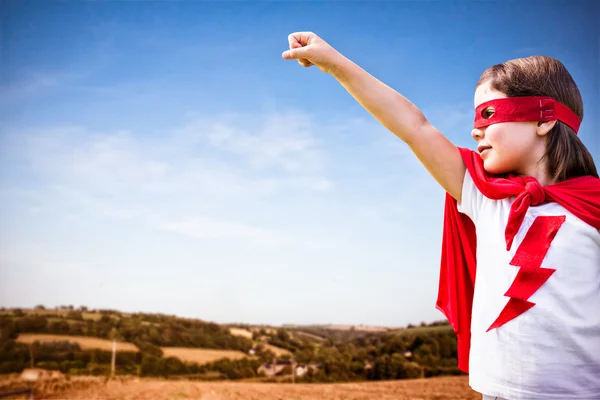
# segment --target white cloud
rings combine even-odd
[[[303,173],[320,171],[323,167],[322,153],[317,149],[318,143],[314,133],[315,128],[308,115],[292,112],[278,114],[272,114],[260,119],[251,115],[240,115],[224,114],[210,118],[201,118],[179,130],[177,135],[180,144],[195,146],[197,150],[203,150],[198,145],[209,145],[215,150],[222,151],[232,156],[238,157],[250,168],[263,171],[273,167],[292,173]]]
[[[232,222],[215,220],[204,217],[195,217],[186,220],[162,222],[156,221],[155,226],[163,230],[173,232],[202,240],[214,240],[229,239],[240,240],[252,245],[263,246],[276,246],[282,244],[289,243],[289,239],[273,230]]]
[[[328,295],[334,290],[339,301],[351,301],[350,288],[379,286],[382,274],[399,283],[415,265],[437,269],[439,244],[431,243],[430,225],[439,233],[443,195],[407,146],[378,123],[368,118],[347,119],[341,122],[319,121],[318,125],[307,115],[292,112],[266,115],[225,114],[199,117],[161,135],[130,131],[101,132],[79,127],[66,127],[17,131],[2,135],[3,152],[11,158],[5,164],[14,166],[1,181],[0,196],[7,222],[1,232],[10,265],[28,265],[29,270],[6,276],[5,282],[23,280],[38,268],[52,268],[64,261],[69,268],[56,270],[62,278],[75,268],[81,274],[77,281],[91,285],[76,295],[53,289],[45,293],[60,302],[72,295],[95,302],[115,292],[139,293],[138,304],[157,309],[164,305],[151,294],[167,285],[198,304],[210,304],[221,295],[211,292],[216,287],[253,299],[247,310],[215,308],[212,315],[229,319],[246,312],[249,319],[263,306],[257,294],[283,284]],[[118,290],[96,285],[122,273],[147,277],[142,286],[137,280],[120,281]],[[173,310],[181,306],[176,299],[170,299]],[[18,298],[12,291],[5,298]]]
[[[157,137],[147,138],[141,133],[124,131],[110,132],[95,132],[79,127],[65,127],[14,133],[6,141],[13,155],[29,166],[34,176],[43,183],[37,190],[47,192],[71,213],[108,216],[113,218],[133,220],[151,227],[204,240],[228,238],[262,246],[290,245],[303,243],[320,247],[312,238],[303,239],[290,232],[282,232],[260,222],[253,221],[253,212],[264,207],[273,196],[289,196],[327,191],[333,186],[323,168],[325,155],[314,136],[312,123],[307,116],[293,113],[270,115],[261,120],[257,116],[227,115],[200,118],[184,127]]]

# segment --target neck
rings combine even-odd
[[[531,167],[518,174],[523,177],[528,176],[535,178],[539,182],[541,186],[547,186],[553,184],[553,180],[550,176],[547,171],[548,171],[547,165],[545,161],[542,161]]]

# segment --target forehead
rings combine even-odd
[[[476,109],[478,105],[487,101],[502,98],[507,98],[507,95],[495,89],[491,88],[489,80],[478,86],[475,92],[474,99],[474,106]]]

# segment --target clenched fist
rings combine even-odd
[[[338,64],[342,59],[342,55],[317,35],[311,32],[297,32],[289,35],[288,38],[290,50],[283,52],[282,57],[289,60],[296,59],[301,66],[308,67],[315,65],[322,71],[328,73],[332,73],[336,68]]]

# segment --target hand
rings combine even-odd
[[[322,39],[312,32],[296,32],[288,36],[290,49],[282,53],[282,57],[289,60],[296,59],[301,66],[308,67],[314,65],[322,71],[328,73],[332,73],[336,68],[341,58],[341,54]]]

